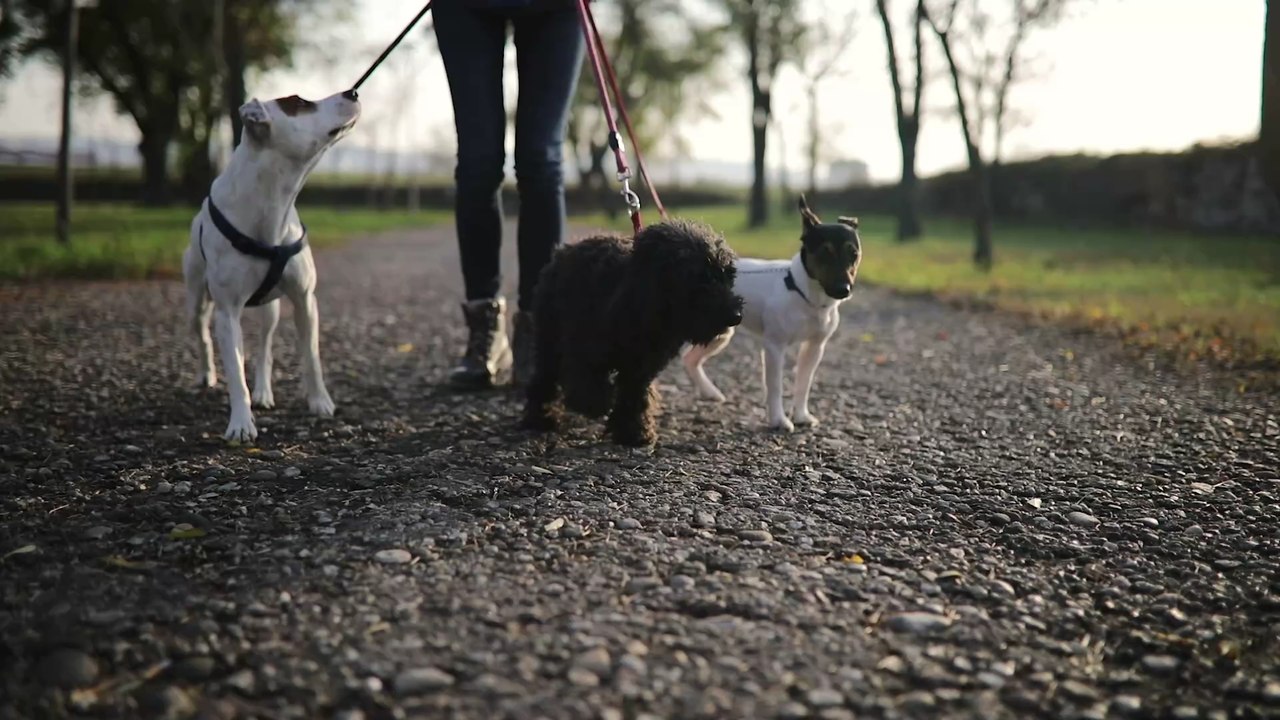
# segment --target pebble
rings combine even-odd
[[[164,720],[176,720],[192,716],[196,711],[196,706],[189,694],[180,688],[172,685],[165,685],[158,688],[152,689],[139,693],[139,704],[146,717]]]
[[[600,683],[600,677],[584,668],[574,667],[567,672],[567,678],[571,684],[581,687],[597,687]]]
[[[704,528],[710,528],[716,526],[716,517],[713,513],[702,511],[696,512],[692,523],[693,527]]]
[[[637,530],[641,528],[641,523],[637,520],[633,518],[622,518],[616,522],[616,527],[621,530]]]
[[[129,444],[123,446],[122,450],[127,453],[135,454],[139,454],[143,452],[142,448],[138,446]]]
[[[36,667],[36,673],[43,683],[57,688],[70,689],[88,686],[96,680],[99,674],[99,665],[95,659],[82,651],[64,648],[56,650],[45,656]]]
[[[833,707],[844,705],[844,697],[842,693],[836,690],[828,688],[816,688],[809,691],[806,695],[806,700],[809,705],[816,708]]]
[[[686,575],[679,574],[672,577],[669,583],[673,590],[680,592],[687,592],[694,589],[696,582],[693,578]]]
[[[1157,528],[1159,525],[1159,520],[1153,517],[1143,517],[1138,519],[1138,523],[1139,522],[1151,528]]]
[[[247,477],[247,481],[271,481],[277,479],[278,475],[275,471],[267,469],[263,469],[254,472]]]
[[[104,538],[109,535],[113,530],[109,527],[100,525],[92,527],[85,531],[85,537],[95,540],[99,540]]]
[[[174,488],[173,484],[167,481],[160,481],[155,487],[155,492],[159,494],[166,494],[172,492]]]
[[[397,548],[395,549],[386,549],[379,551],[375,554],[375,560],[384,564],[404,564],[409,563],[412,559],[412,555],[406,550]]]
[[[773,538],[772,534],[766,530],[752,529],[738,531],[738,535],[740,539],[750,542],[754,542],[765,543],[772,542]]]
[[[1275,705],[1280,705],[1280,681],[1273,680],[1266,683],[1261,692],[1261,695],[1264,702]]]
[[[282,459],[284,455],[283,451],[276,449],[263,451],[260,455],[263,459],[276,460]]]
[[[196,682],[205,680],[212,676],[215,666],[213,658],[206,656],[196,656],[185,658],[177,662],[173,668],[174,674],[180,679],[192,682]]]
[[[1171,714],[1174,720],[1197,720],[1200,716],[1199,712],[1195,707],[1189,706],[1178,706],[1173,709]]]
[[[422,667],[404,670],[394,678],[393,689],[396,695],[413,695],[437,691],[452,686],[455,682],[454,676],[435,667]]]
[[[281,476],[288,479],[298,478],[303,472],[297,467],[291,466],[284,469]]]
[[[803,720],[809,717],[809,711],[807,707],[797,702],[789,701],[780,706],[776,717],[780,720]]]
[[[1112,699],[1111,704],[1111,709],[1116,713],[1123,716],[1136,716],[1141,712],[1142,706],[1141,699],[1135,696],[1129,695],[1119,695]]]
[[[630,579],[625,585],[624,590],[626,594],[637,594],[662,585],[662,581],[658,578],[654,577],[638,577]]]
[[[1177,670],[1180,664],[1178,658],[1169,655],[1155,654],[1144,656],[1141,662],[1144,669],[1152,674],[1163,675],[1170,674]]]
[[[1191,525],[1183,530],[1184,535],[1190,538],[1197,538],[1203,536],[1205,531],[1201,525]]]
[[[1059,688],[1060,692],[1077,701],[1094,701],[1098,696],[1098,692],[1093,688],[1082,682],[1068,679],[1059,684]]]
[[[187,494],[191,492],[191,482],[183,480],[175,484],[173,489],[176,494]]]
[[[890,629],[899,632],[915,634],[927,634],[939,631],[951,626],[951,620],[941,615],[925,612],[908,612],[895,615],[889,618],[887,624]]]
[[[1095,527],[1100,524],[1100,520],[1092,515],[1078,511],[1071,511],[1065,517],[1071,524],[1082,527]]]
[[[580,654],[572,661],[575,667],[589,671],[596,675],[601,676],[609,674],[612,668],[612,659],[608,650],[603,647],[595,647]]]
[[[250,695],[253,693],[256,686],[256,678],[251,670],[246,669],[236,672],[223,681],[226,685],[239,691],[243,694]]]

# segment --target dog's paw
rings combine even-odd
[[[332,399],[326,391],[322,391],[308,396],[308,406],[311,412],[316,415],[322,417],[333,417],[336,407]]]
[[[255,388],[251,396],[253,407],[265,409],[270,409],[275,407],[273,391],[269,389],[260,390]]]
[[[797,413],[794,417],[794,425],[797,427],[813,428],[818,426],[821,422],[815,417],[808,413]]]
[[[239,419],[233,417],[230,422],[224,435],[224,439],[233,443],[250,443],[254,441],[258,434],[256,426],[251,417]]]
[[[794,431],[795,426],[791,420],[784,416],[779,418],[770,420],[768,424],[769,431],[788,433]]]

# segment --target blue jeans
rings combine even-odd
[[[562,156],[565,130],[586,46],[575,10],[508,12],[470,8],[464,0],[438,0],[433,10],[436,36],[451,91],[457,137],[455,218],[467,301],[498,297],[501,287],[500,255],[502,240],[501,184],[504,178],[506,118],[503,94],[503,65],[508,26],[513,28],[520,87],[515,122],[515,167],[520,204],[517,239],[519,266],[518,308],[531,309],[538,276],[564,238],[566,224]]]

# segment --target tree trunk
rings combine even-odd
[[[918,135],[918,126],[913,122],[901,124],[900,140],[902,165],[897,202],[898,206],[897,241],[905,242],[917,239],[923,234],[921,218],[919,181],[916,169],[916,158]]]
[[[243,128],[238,109],[247,101],[245,76],[247,69],[243,39],[237,11],[238,0],[224,0],[223,51],[226,71],[224,93],[228,114],[231,124],[233,136],[232,144],[233,148],[240,143]]]
[[[764,226],[768,220],[766,164],[767,123],[758,120],[753,127],[753,181],[751,189],[748,223],[749,227],[756,228]]]
[[[973,260],[982,270],[990,270],[994,262],[992,236],[993,214],[992,208],[991,179],[988,169],[976,147],[970,144],[969,149],[969,157],[971,185],[975,242]]]
[[[1269,0],[1267,4],[1265,32],[1264,36],[1262,104],[1260,129],[1260,151],[1264,175],[1274,194],[1280,198],[1280,10]]]
[[[153,206],[166,204],[169,199],[168,150],[172,137],[172,133],[153,129],[143,130],[142,139],[138,146],[143,162],[143,185],[141,201],[145,205]]]
[[[818,113],[818,105],[817,82],[811,82],[808,88],[809,122],[809,131],[807,159],[808,163],[807,191],[811,197],[817,194],[817,168],[819,161],[820,125]]]

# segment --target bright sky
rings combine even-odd
[[[1049,63],[1042,77],[1017,89],[1011,101],[1031,122],[1008,136],[1009,157],[1080,151],[1175,150],[1200,141],[1245,138],[1258,130],[1265,0],[1084,0],[1077,15],[1035,37],[1034,50]],[[832,156],[863,159],[876,179],[894,179],[900,168],[883,39],[869,0],[825,0],[830,8],[864,5],[859,33],[840,67],[843,75],[828,82],[823,89],[823,116],[834,131],[827,141]],[[372,146],[453,151],[453,133],[448,91],[438,55],[420,39],[416,48],[403,46],[362,90],[366,116],[344,143]],[[307,67],[251,80],[250,94],[267,97],[296,93],[311,97],[327,95],[353,81],[420,6],[421,0],[360,0],[349,59],[340,67]],[[56,136],[60,78],[50,68],[32,66],[0,90],[0,139]],[[749,96],[738,65],[726,72],[730,87],[716,101],[722,117],[689,124],[687,134],[697,159],[745,162],[750,158]],[[925,102],[937,109],[925,119],[921,137],[920,170],[928,174],[964,163],[958,128],[945,109],[951,102],[949,86],[941,75],[929,87]],[[806,116],[798,78],[791,74],[779,87],[775,113],[785,135],[788,166],[801,168]],[[82,102],[79,129],[96,137],[136,141],[136,131],[129,120],[116,117],[108,101]],[[514,72],[507,93],[514,98]]]

